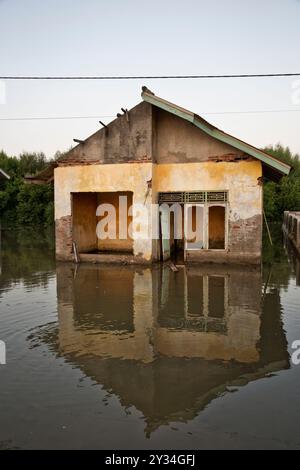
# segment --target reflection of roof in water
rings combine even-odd
[[[106,359],[100,360],[95,357],[67,357],[70,361],[82,370],[84,374],[103,386],[106,390],[118,397],[122,406],[126,408],[134,406],[143,413],[146,424],[145,433],[149,434],[162,425],[177,421],[186,422],[196,416],[214,399],[226,392],[234,391],[234,387],[238,387],[288,367],[288,362],[284,360],[264,365],[243,365],[235,362],[209,361],[197,358],[192,359],[159,357],[154,362],[147,364],[132,360]]]
[[[147,269],[138,272],[134,269],[118,268],[80,267],[75,277],[71,267],[61,267],[57,270],[59,322],[35,333],[33,340],[45,343],[67,360],[78,367],[89,377],[117,396],[124,407],[134,406],[144,414],[147,435],[161,425],[174,421],[186,421],[194,417],[212,400],[232,386],[239,386],[290,366],[286,345],[286,340],[280,317],[280,298],[277,290],[266,292],[262,311],[260,302],[261,296],[260,274],[241,271],[223,272],[224,282],[224,317],[220,319],[226,323],[226,331],[200,331],[193,319],[187,318],[189,296],[197,295],[199,281],[204,291],[209,283],[208,276],[217,275],[193,269],[189,273],[182,271],[178,277],[173,273],[162,275],[161,271]],[[173,290],[175,289],[176,317],[185,319],[180,328],[170,324],[168,315],[171,311]],[[210,313],[209,297],[212,293],[206,292],[199,314]],[[108,330],[110,308],[117,306],[116,299],[120,300],[118,313],[111,310],[112,318]],[[194,302],[191,313],[197,312],[198,304]],[[191,275],[193,288],[188,292]],[[168,299],[166,293],[164,282],[168,285]],[[178,305],[186,305],[183,309]]]

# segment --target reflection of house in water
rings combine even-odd
[[[58,265],[57,271],[59,323],[57,347],[61,355],[74,364],[110,392],[118,396],[123,407],[134,406],[144,414],[147,435],[161,425],[174,421],[185,421],[193,418],[213,399],[229,385],[242,385],[276,371],[289,367],[289,360],[286,348],[286,341],[280,318],[280,299],[277,291],[267,293],[261,306],[261,275],[259,271],[245,271],[236,267],[227,271],[223,269],[194,267],[174,273],[167,268],[138,270],[127,267],[100,267],[93,265],[80,265],[76,271],[69,265]],[[53,335],[44,335],[45,342],[49,340]]]
[[[260,295],[261,287],[259,271],[249,272],[238,270],[227,272],[220,270],[205,268],[191,268],[186,272],[182,270],[175,277],[167,268],[162,271],[163,282],[160,289],[160,306],[158,318],[157,341],[159,352],[184,357],[203,357],[207,359],[213,359],[234,360],[242,362],[252,362],[258,360],[257,342],[260,334]]]

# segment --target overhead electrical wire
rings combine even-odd
[[[0,76],[0,80],[127,80],[150,79],[208,79],[231,78],[251,78],[284,77],[300,76],[300,72],[291,73],[278,73],[256,74],[234,74],[212,75],[158,75],[136,76],[24,76]],[[102,116],[97,115],[93,116],[54,116],[32,117],[24,117],[0,118],[0,121],[20,121],[43,120],[63,120],[86,119],[112,118],[116,117],[112,115]],[[299,109],[281,109],[277,110],[262,110],[232,111],[210,112],[202,112],[201,114],[207,115],[242,114],[275,113],[298,112],[300,111]]]
[[[31,116],[23,117],[3,117],[5,118],[0,117],[0,121],[25,121],[48,120],[59,120],[94,119],[112,119],[116,117],[115,115],[91,115],[87,116],[42,116],[40,117],[36,116],[29,117]],[[300,109],[278,109],[274,110],[259,110],[237,111],[231,111],[209,112],[201,112],[200,115],[210,115],[243,114],[278,113],[300,112]]]
[[[215,79],[238,78],[257,78],[280,77],[287,77],[300,76],[300,72],[293,72],[289,73],[277,73],[235,74],[223,74],[197,75],[150,75],[116,76],[96,76],[98,75],[90,76],[40,76],[36,75],[30,76],[23,75],[19,76],[10,75],[4,76],[0,76],[0,80],[122,80],[167,79]]]

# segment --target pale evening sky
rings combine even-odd
[[[163,0],[113,0],[109,1],[95,0],[0,0],[0,76],[15,75],[140,75],[273,73],[300,72],[299,48],[300,40],[300,0],[209,0]],[[141,86],[146,85],[158,95],[196,112],[218,127],[258,147],[279,142],[300,153],[300,91],[300,78],[265,78],[255,79],[90,81],[8,81],[4,82],[5,94],[0,105],[0,147],[10,155],[26,151],[43,151],[51,158],[56,150],[67,150],[72,144],[73,138],[84,139],[99,128],[98,119],[108,122],[119,112],[121,107],[131,108],[140,101]],[[92,119],[16,121],[3,119],[20,117],[85,116],[100,116]],[[254,111],[293,110],[289,112],[279,112],[244,114],[209,114],[233,111]]]

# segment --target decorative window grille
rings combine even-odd
[[[184,203],[184,192],[169,192],[165,193],[159,193],[159,203],[172,203],[176,202],[180,203]]]
[[[185,202],[188,203],[205,203],[206,201],[206,192],[204,191],[196,191],[194,192],[186,192],[185,195]]]
[[[207,194],[207,202],[227,202],[227,191],[208,191]]]
[[[185,203],[224,203],[228,202],[228,191],[193,191],[191,192],[163,192],[159,193],[159,203],[175,203],[175,202],[184,204]]]

